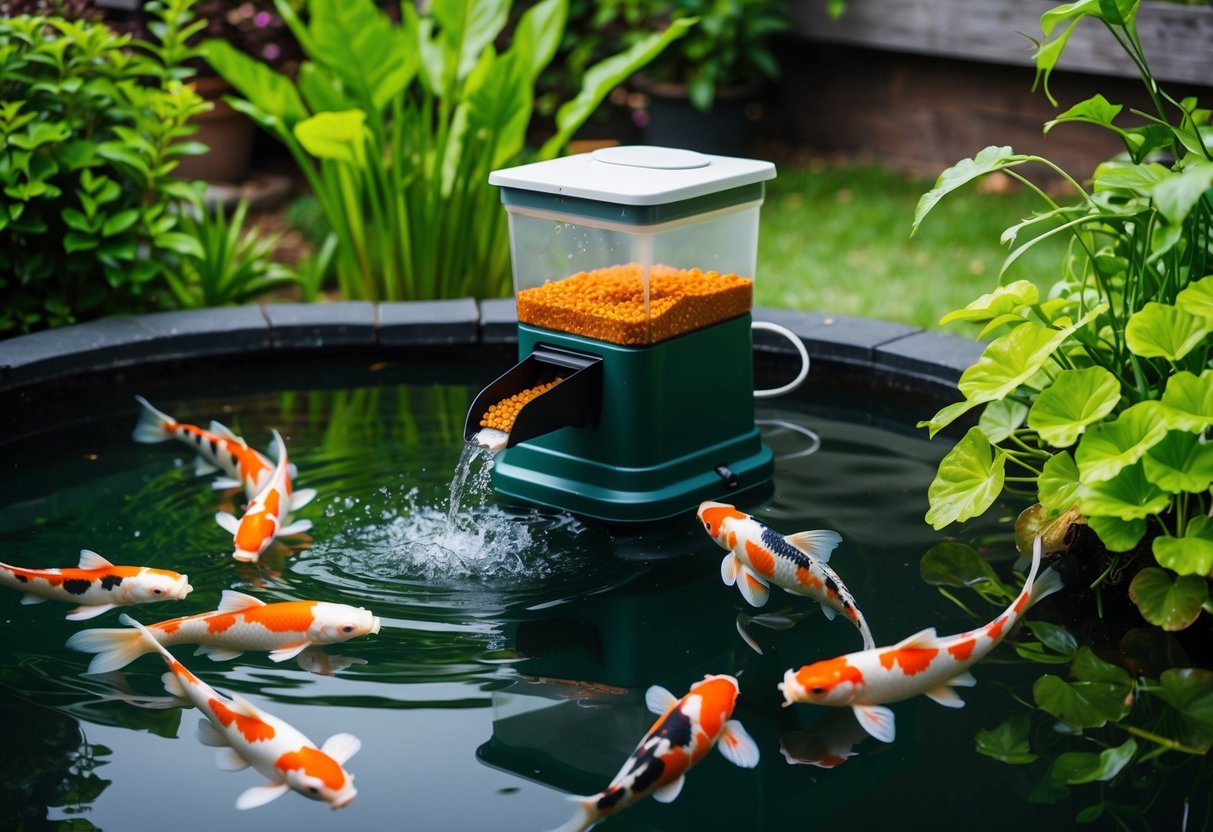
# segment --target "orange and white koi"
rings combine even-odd
[[[839,577],[827,564],[832,552],[842,539],[837,532],[826,530],[804,531],[785,537],[729,504],[707,501],[700,504],[697,514],[709,535],[728,552],[721,563],[722,580],[729,586],[736,584],[746,600],[755,607],[763,607],[769,596],[769,585],[773,584],[792,594],[811,598],[819,603],[827,619],[832,620],[836,612],[842,614],[858,628],[866,650],[876,645],[869,628],[853,597]]]
[[[273,434],[275,443],[279,451],[279,458],[270,478],[264,487],[253,499],[243,516],[238,520],[228,512],[217,512],[215,517],[220,526],[233,535],[234,550],[233,556],[237,561],[256,562],[275,537],[297,534],[313,527],[309,519],[290,523],[290,513],[304,506],[314,498],[316,493],[314,489],[306,489],[292,493],[287,471],[289,463],[285,444],[276,429]]]
[[[343,733],[332,736],[319,748],[299,731],[283,721],[261,710],[237,695],[227,698],[199,679],[171,655],[143,625],[123,614],[120,620],[143,634],[151,650],[159,652],[169,667],[162,680],[168,692],[198,708],[205,718],[198,722],[198,739],[205,745],[217,747],[216,762],[221,769],[236,771],[250,766],[267,778],[269,783],[247,789],[236,801],[237,809],[249,809],[265,804],[293,789],[313,800],[322,800],[334,809],[346,807],[357,796],[352,777],[342,766],[362,747],[357,737]]]
[[[884,742],[891,742],[895,736],[894,714],[886,705],[923,694],[944,706],[958,708],[965,704],[953,687],[975,685],[975,680],[967,670],[991,652],[1032,604],[1063,587],[1060,575],[1050,567],[1037,577],[1041,556],[1041,538],[1036,538],[1030,570],[1023,590],[1003,613],[983,627],[956,635],[939,638],[934,628],[924,630],[894,645],[857,652],[787,671],[779,687],[785,699],[785,708],[795,702],[851,708],[859,722],[869,734]]]
[[[26,592],[22,604],[35,604],[50,600],[64,601],[81,605],[65,617],[70,620],[90,619],[118,606],[182,599],[192,590],[187,576],[173,571],[139,566],[117,566],[95,552],[82,549],[78,568],[27,569],[0,563],[0,584]]]
[[[231,590],[225,590],[217,611],[177,618],[147,626],[147,630],[166,648],[186,643],[199,645],[195,655],[207,655],[214,660],[231,660],[246,651],[269,651],[269,658],[276,662],[296,657],[309,647],[342,642],[380,630],[380,620],[367,610],[343,604],[305,600],[266,604],[257,598]],[[69,648],[95,654],[87,672],[97,674],[117,670],[152,649],[140,631],[128,628],[86,630],[73,634],[66,643]]]
[[[605,790],[592,796],[575,798],[580,810],[559,832],[585,830],[650,794],[661,803],[673,802],[682,789],[686,772],[716,745],[729,761],[743,768],[751,768],[758,764],[759,750],[740,722],[731,718],[739,691],[737,679],[727,675],[710,675],[693,685],[680,700],[661,686],[650,687],[646,693],[646,706],[660,716]]]
[[[270,479],[274,466],[272,462],[219,422],[211,421],[208,430],[191,424],[181,423],[155,408],[142,396],[134,396],[143,409],[132,435],[135,442],[156,443],[178,438],[198,453],[195,463],[195,474],[201,477],[220,470],[226,475],[215,479],[212,484],[214,489],[243,488],[247,499],[253,499]]]

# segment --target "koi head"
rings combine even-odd
[[[705,727],[717,726],[722,727],[724,722],[732,715],[739,692],[739,683],[734,676],[722,675],[708,675],[691,686],[689,693],[697,694],[701,699],[700,718]],[[717,733],[718,729],[711,733]]]
[[[143,570],[138,574],[123,581],[125,597],[129,603],[144,603],[171,600],[183,600],[192,590],[187,576],[173,571],[148,568]]]
[[[733,506],[728,504],[710,501],[705,501],[700,504],[696,515],[702,523],[707,533],[723,548],[727,550],[731,547],[726,543],[728,520],[744,520],[749,516],[738,510]]]
[[[313,643],[322,644],[338,643],[361,636],[379,632],[381,624],[380,619],[364,608],[325,602],[319,602],[313,609],[313,622],[308,629],[308,636]]]
[[[797,671],[790,669],[786,671],[783,682],[778,685],[785,698],[785,707],[795,703],[804,703],[836,706],[847,705],[863,690],[864,684],[863,674],[859,669],[847,663],[845,656],[804,666]]]
[[[255,562],[271,543],[278,528],[278,517],[270,511],[252,509],[240,519],[234,537],[235,550],[233,556],[237,561]]]
[[[306,746],[295,751],[286,753],[275,762],[275,766],[284,772],[286,785],[308,798],[323,801],[334,809],[345,808],[358,793],[353,784],[354,777],[343,768],[343,762],[357,750],[359,744],[356,739],[349,737],[350,746],[343,743],[333,745],[335,738],[329,740],[322,749]]]

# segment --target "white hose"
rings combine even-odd
[[[752,329],[769,331],[781,335],[791,342],[799,354],[801,361],[801,369],[797,376],[789,383],[779,387],[754,391],[754,398],[768,398],[782,395],[792,392],[802,384],[807,376],[810,366],[810,358],[802,342],[793,332],[782,326],[774,323],[762,321],[752,321]]]

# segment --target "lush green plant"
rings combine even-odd
[[[343,297],[382,300],[508,294],[510,284],[505,219],[497,190],[486,183],[492,169],[556,155],[611,89],[685,31],[687,24],[676,25],[589,69],[580,93],[560,108],[556,118],[557,132],[536,152],[527,152],[525,142],[538,73],[553,57],[567,19],[567,0],[544,0],[521,15],[508,48],[500,51],[493,45],[508,21],[510,0],[479,0],[469,3],[438,0],[423,17],[409,3],[402,6],[402,25],[396,26],[369,0],[311,0],[306,24],[285,1],[277,5],[307,56],[294,83],[218,40],[204,44],[209,61],[246,99],[231,102],[283,142],[301,167],[338,241],[336,272]]]
[[[180,306],[184,308],[212,307],[244,303],[296,279],[294,271],[285,265],[273,261],[272,256],[281,235],[277,234],[262,235],[255,229],[244,230],[248,204],[241,201],[229,220],[223,207],[218,205],[212,211],[204,209],[198,218],[188,215],[183,218],[182,231],[198,241],[201,256],[183,258],[179,273],[167,273],[165,277]]]
[[[146,306],[163,276],[184,256],[198,255],[197,241],[181,231],[181,205],[198,202],[198,193],[188,184],[170,177],[179,157],[201,148],[184,140],[193,130],[186,122],[207,105],[178,79],[182,53],[173,45],[182,33],[192,0],[174,0],[160,7],[163,42],[135,51],[131,39],[89,22],[28,16],[0,19],[0,248],[0,288],[7,299],[0,309],[0,334],[11,334]]]

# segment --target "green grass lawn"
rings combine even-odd
[[[938,319],[998,286],[998,273],[1009,250],[998,242],[1002,231],[1044,205],[1037,196],[1018,185],[1003,193],[979,193],[973,184],[948,196],[933,210],[913,239],[910,231],[917,199],[934,184],[874,165],[855,165],[803,168],[779,167],[777,179],[770,181],[762,210],[755,305],[855,315],[939,329]],[[1045,291],[1056,281],[1064,248],[1058,241],[1031,250],[1011,267],[1003,281],[1027,278]],[[955,324],[948,329],[961,333]]]

